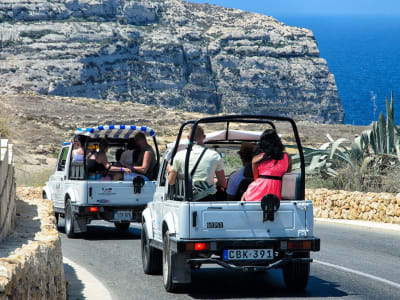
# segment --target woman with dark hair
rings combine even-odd
[[[291,171],[291,159],[289,154],[284,151],[284,147],[279,136],[274,129],[266,129],[260,137],[257,154],[252,160],[252,168],[254,177],[254,181],[249,185],[241,200],[244,201],[260,201],[266,194],[274,194],[281,200],[281,183],[283,174]]]
[[[77,136],[75,136],[71,141],[74,147],[74,148],[72,151],[72,156],[73,162],[83,162],[84,160],[84,149],[85,137],[81,135]]]
[[[111,166],[107,159],[106,152],[108,151],[109,147],[108,141],[105,139],[101,139],[99,143],[99,152],[89,153],[87,161],[87,167],[88,173],[93,173],[107,171],[105,170],[112,171],[118,171],[127,173],[131,173],[131,169],[122,167]]]

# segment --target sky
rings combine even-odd
[[[256,12],[272,16],[286,15],[291,14],[355,14],[400,15],[400,0],[250,0],[246,1],[240,0],[190,0],[191,2],[215,4],[221,6],[233,8],[238,8],[247,11]]]

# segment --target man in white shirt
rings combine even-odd
[[[192,148],[189,160],[189,172],[191,172],[197,163],[195,171],[192,178],[193,186],[202,192],[194,193],[193,198],[194,201],[203,200],[206,198],[211,200],[213,195],[215,194],[217,190],[214,184],[214,174],[216,177],[216,186],[222,190],[224,190],[226,186],[226,181],[223,161],[221,157],[216,151],[205,148],[204,143],[205,135],[203,129],[199,126],[197,126],[195,134],[195,144]],[[172,166],[168,164],[168,169],[169,173],[168,177],[168,181],[171,186],[175,184],[178,173],[184,174],[184,166],[186,154],[186,150],[182,150],[176,154]]]

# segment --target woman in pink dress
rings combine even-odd
[[[291,171],[291,159],[289,154],[284,151],[284,147],[279,136],[274,129],[266,129],[260,137],[259,146],[259,154],[253,157],[252,162],[252,168],[254,177],[254,181],[249,185],[246,191],[243,195],[241,201],[260,201],[266,194],[274,194],[281,200],[281,186],[283,174]]]

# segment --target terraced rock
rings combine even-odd
[[[343,123],[344,113],[333,76],[329,71],[325,60],[320,57],[316,41],[310,30],[296,27],[289,27],[269,16],[203,4],[198,4],[177,0],[101,0],[59,0],[55,1],[39,0],[3,0],[0,4],[0,78],[1,92],[35,91],[41,94],[125,101],[210,113],[250,112],[286,115],[301,120],[330,123]]]

